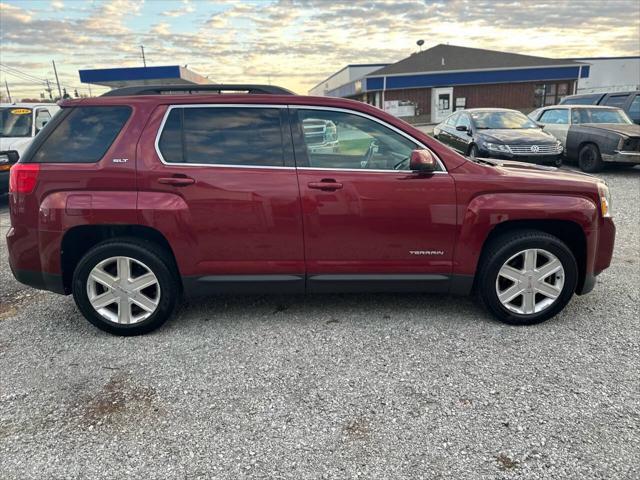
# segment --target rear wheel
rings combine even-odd
[[[529,325],[542,322],[554,316],[564,308],[573,295],[577,284],[578,272],[576,260],[569,248],[556,237],[540,231],[528,230],[505,235],[492,241],[483,257],[477,284],[479,294],[484,304],[491,313],[502,322],[515,325]]]
[[[161,326],[171,316],[178,299],[180,287],[169,256],[161,249],[150,243],[133,240],[114,240],[102,243],[91,249],[79,262],[74,273],[72,288],[74,298],[79,309],[88,320],[97,327],[112,334],[123,335],[136,335],[149,332]]]
[[[595,144],[587,144],[580,149],[578,157],[578,165],[583,172],[593,173],[600,171],[604,166],[599,149]]]

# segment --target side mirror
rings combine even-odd
[[[12,151],[7,151],[0,153],[0,172],[4,171],[8,171],[11,167],[13,165],[17,163],[19,159],[19,155],[17,151],[11,150]]]
[[[539,122],[535,121],[537,122],[535,122],[539,128],[543,129],[545,128],[545,124],[543,124]]]
[[[409,163],[410,170],[415,171],[432,172],[437,170],[437,162],[434,156],[430,150],[424,149],[418,150],[412,150],[410,157],[410,165]]]
[[[468,131],[468,127],[465,125],[458,125],[457,127],[456,125],[456,130],[459,131]]]

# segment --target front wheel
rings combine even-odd
[[[598,172],[603,169],[604,165],[599,149],[595,144],[587,144],[580,149],[578,157],[578,164],[581,170],[585,172],[592,173]]]
[[[180,286],[170,258],[163,250],[150,243],[125,239],[108,241],[97,245],[82,257],[74,272],[72,287],[74,299],[79,309],[88,321],[100,329],[116,335],[139,335],[155,330],[167,321],[176,306],[180,290]]]
[[[502,322],[514,325],[530,325],[542,322],[554,316],[563,309],[572,297],[577,285],[578,271],[576,260],[570,249],[556,237],[540,231],[526,230],[502,236],[492,241],[484,255],[480,268],[477,286],[482,302],[493,315]]]

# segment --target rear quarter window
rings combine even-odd
[[[121,130],[131,114],[131,108],[126,106],[106,106],[102,107],[75,107],[58,123],[56,127],[43,142],[29,161],[33,163],[93,163],[99,161],[105,154]]]

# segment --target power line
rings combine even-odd
[[[0,72],[1,71],[7,75],[10,75],[30,84],[35,85],[41,86],[46,85],[46,82],[42,81],[36,81],[31,79],[27,77],[20,76],[20,75],[10,71],[3,69],[5,68],[0,68]]]
[[[13,72],[17,75],[28,78],[32,80],[37,81],[41,83],[46,83],[46,80],[35,76],[11,66],[0,62],[0,66],[9,71]]]

